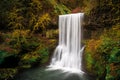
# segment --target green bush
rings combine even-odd
[[[39,50],[40,55],[41,63],[46,63],[48,61],[49,55],[48,48],[44,48],[44,49]]]
[[[120,34],[119,32],[120,28],[119,30],[120,25],[118,24],[114,26],[111,29],[107,30],[105,30],[103,34],[96,40],[94,39],[88,40],[86,46],[85,55],[86,67],[88,71],[94,73],[96,75],[97,75],[98,80],[101,80],[102,77],[102,79],[104,78],[106,80],[117,80],[119,79],[120,71],[120,43],[119,45],[120,41]]]

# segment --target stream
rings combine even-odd
[[[33,68],[23,71],[16,75],[15,80],[95,80],[95,79],[91,77],[84,73],[85,74],[75,73],[65,72],[61,70],[47,70],[47,68],[43,68],[39,67],[37,68]]]

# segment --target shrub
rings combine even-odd
[[[105,30],[103,34],[101,35],[99,39],[95,40],[95,39],[88,40],[86,45],[88,46],[86,46],[85,55],[86,67],[88,71],[92,72],[98,76],[98,79],[102,79],[100,78],[104,79],[103,78],[107,80],[115,80],[119,79],[120,71],[119,73],[120,67],[120,43],[119,45],[120,41],[120,36],[119,29],[120,31],[119,27],[120,25],[118,24],[114,26],[110,29],[109,30]]]

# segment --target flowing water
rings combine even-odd
[[[82,26],[83,15],[85,14],[81,13],[79,13],[75,14],[61,15],[59,17],[59,42],[58,46],[57,46],[52,59],[50,66],[53,69],[64,69],[62,70],[73,72],[73,71],[82,72],[82,53],[84,49],[84,46],[83,48],[81,44],[82,38],[82,29],[81,24]]]
[[[59,18],[59,43],[55,50],[54,54],[52,58],[52,60],[48,68],[36,68],[27,70],[19,74],[15,77],[15,80],[95,80],[94,78],[92,79],[84,72],[82,70],[82,55],[84,48],[81,44],[82,39],[82,30],[81,26],[84,13],[78,13],[76,14],[60,15]]]

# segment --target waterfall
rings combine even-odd
[[[57,69],[71,70],[71,71],[75,70],[78,71],[82,71],[82,53],[84,49],[81,44],[82,32],[81,33],[82,29],[81,27],[83,16],[85,15],[82,13],[76,13],[74,14],[60,15],[59,18],[59,43],[54,52],[54,54],[51,61],[50,66],[51,67]]]

